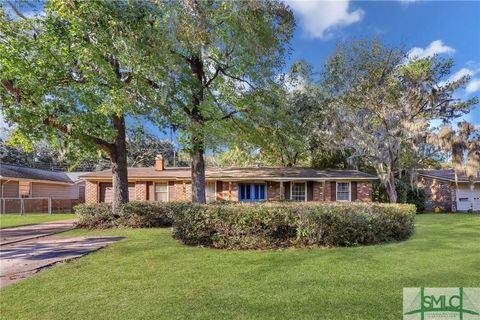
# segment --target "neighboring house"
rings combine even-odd
[[[0,163],[0,198],[2,199],[1,212],[9,212],[14,211],[20,202],[14,199],[36,199],[41,198],[45,199],[50,198],[52,211],[67,211],[71,210],[72,206],[85,201],[85,182],[79,179],[79,175],[84,173],[77,172],[69,173],[52,171],[33,168],[17,165]],[[27,205],[32,206],[23,210],[28,213],[31,209],[35,212],[42,211],[46,211],[44,207],[48,205],[48,201],[23,201]],[[37,207],[41,206],[43,210],[33,207]]]
[[[471,189],[471,184],[467,178],[465,172],[459,173],[457,183],[455,181],[455,176],[453,168],[448,170],[427,170],[419,172],[419,179],[418,186],[425,189],[426,195],[426,211],[434,211],[436,207],[440,208],[443,212],[470,211],[480,211],[480,176],[474,179],[474,187]]]
[[[377,180],[375,176],[354,170],[320,170],[309,168],[277,168],[256,167],[252,168],[206,168],[206,195],[207,201],[268,201],[283,200],[306,201],[371,201],[372,191],[372,181]],[[145,168],[128,168],[129,200],[148,201],[191,201],[191,168],[165,168],[163,158],[157,157],[155,167]],[[112,198],[112,175],[110,170],[105,170],[82,175],[81,178],[86,180],[86,203],[111,202]]]

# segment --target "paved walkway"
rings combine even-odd
[[[13,227],[0,229],[0,246],[27,240],[46,236],[61,232],[67,231],[75,227],[75,219],[56,221],[38,224],[21,226],[17,227]]]
[[[75,220],[72,219],[10,228],[0,229],[0,288],[21,280],[56,264],[80,257],[89,253],[100,249],[112,243],[123,239],[123,237],[64,237],[52,236],[53,234],[69,230],[75,228]]]

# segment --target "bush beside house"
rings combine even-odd
[[[82,205],[75,208],[79,218],[78,226],[84,228],[139,227],[162,227],[173,226],[173,237],[189,245],[199,245],[217,248],[238,249],[263,249],[294,246],[355,246],[405,240],[413,233],[416,209],[414,205],[402,204],[356,203],[322,203],[302,204],[285,202],[250,204],[214,204],[200,205],[180,202],[174,203],[131,202],[122,206],[119,215],[113,215],[107,204]]]

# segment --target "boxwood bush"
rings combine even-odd
[[[414,205],[404,204],[356,203],[315,203],[311,204],[285,203],[264,203],[260,204],[193,205],[186,210],[176,213],[173,224],[173,236],[187,244],[208,246],[218,248],[251,249],[260,249],[293,246],[351,246],[372,244],[404,240],[411,236],[413,232],[416,209]]]

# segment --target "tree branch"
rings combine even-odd
[[[86,134],[81,135],[88,140],[102,148],[102,149],[108,153],[115,149],[115,145],[107,141],[97,137]],[[55,129],[65,134],[68,134],[69,130],[67,126],[59,124],[52,115],[50,115],[43,119],[43,124],[50,127]]]

